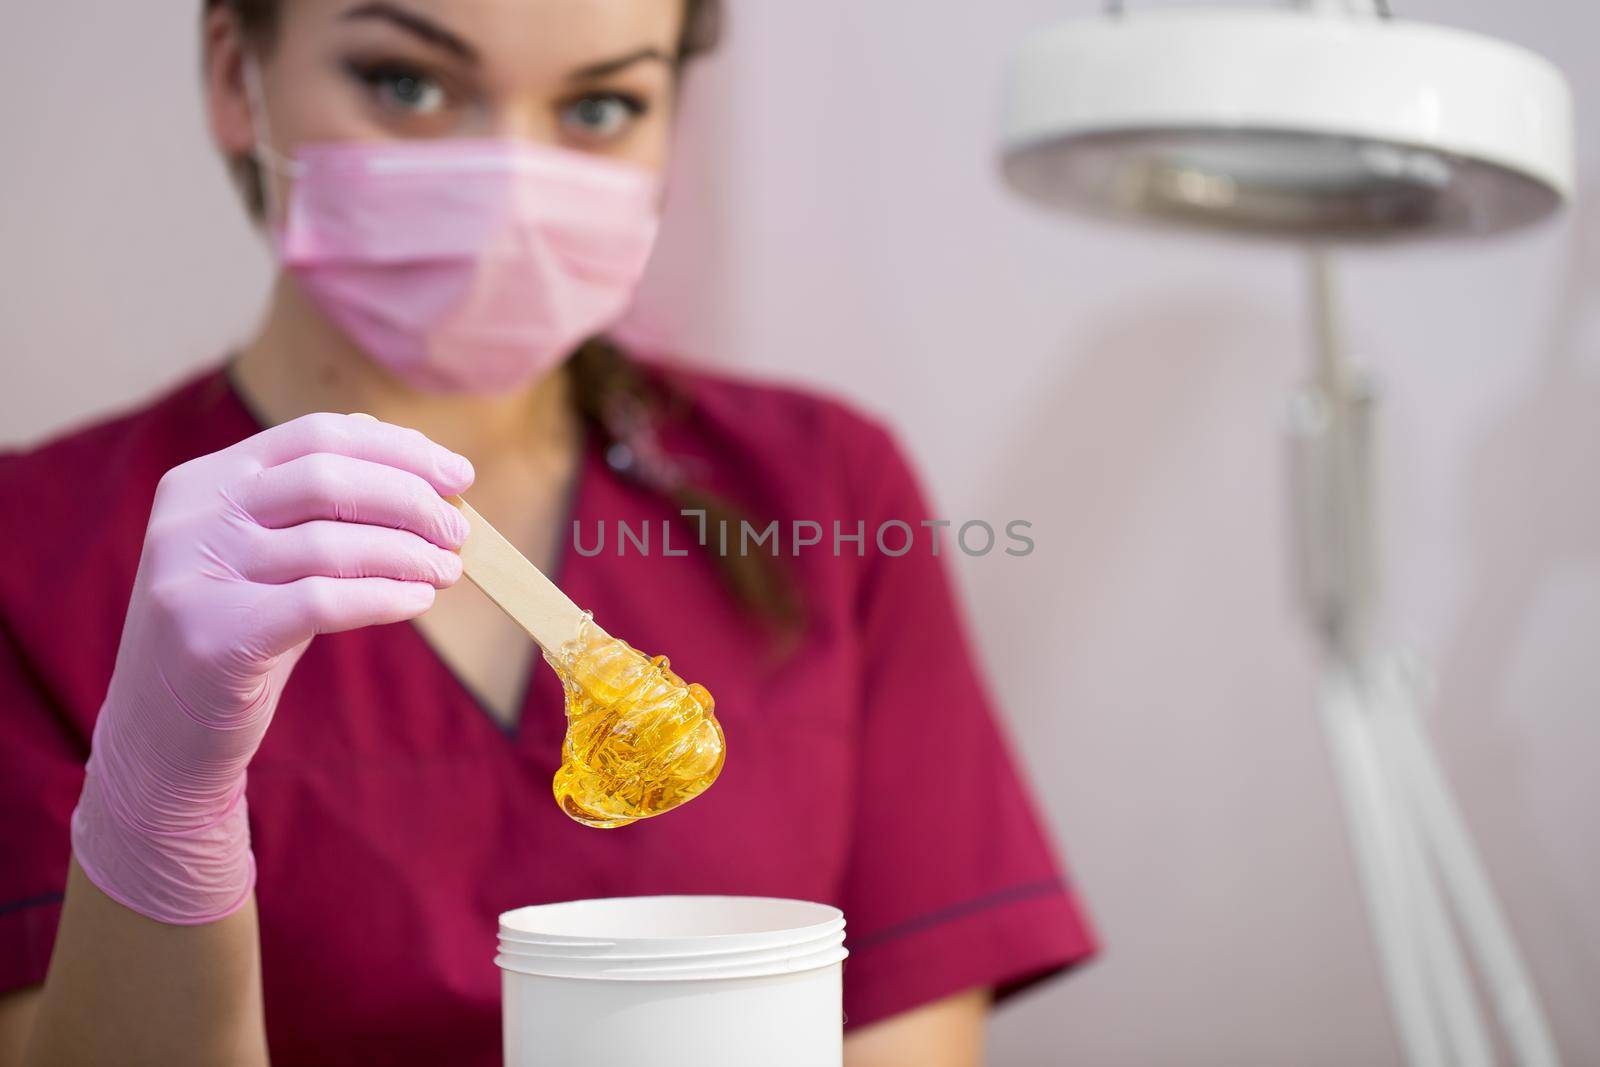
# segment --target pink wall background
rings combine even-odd
[[[1397,1062],[1312,702],[1313,662],[1292,603],[1279,442],[1285,398],[1308,359],[1298,263],[1287,251],[1141,233],[1037,215],[998,188],[991,152],[999,78],[1009,49],[1024,29],[1095,4],[1013,0],[969,4],[736,1],[728,50],[695,76],[666,240],[639,313],[642,324],[710,362],[815,382],[890,416],[948,518],[1031,519],[1039,549],[1029,558],[960,559],[959,577],[1022,756],[1109,945],[1102,962],[1002,1013],[990,1042],[996,1064],[1377,1065]],[[1352,340],[1384,384],[1388,628],[1437,666],[1439,699],[1429,719],[1523,941],[1569,1064],[1600,1062],[1599,804],[1600,636],[1600,210],[1591,203],[1552,227],[1488,246],[1359,255],[1346,268]],[[135,400],[222,351],[248,331],[268,274],[205,140],[197,101],[193,3],[32,4],[0,39],[0,234],[1,441],[20,442]],[[1539,49],[1567,69],[1578,97],[1583,187],[1599,192],[1597,15],[1587,4],[1423,1],[1398,4],[1402,15],[1488,31]]]

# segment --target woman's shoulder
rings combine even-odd
[[[641,361],[671,394],[681,397],[680,416],[666,436],[670,451],[691,456],[690,465],[733,498],[762,503],[765,510],[826,517],[866,518],[924,507],[920,478],[886,419],[858,404],[813,386],[651,355]]]
[[[738,446],[744,454],[765,462],[789,462],[814,468],[819,459],[839,458],[858,468],[900,459],[898,441],[883,417],[854,402],[815,386],[699,364],[653,354],[642,361],[686,417],[676,420],[690,426],[691,432],[713,446]]]
[[[213,368],[191,377],[138,406],[65,429],[32,444],[0,450],[0,493],[19,507],[0,509],[8,545],[30,540],[29,534],[73,540],[92,529],[103,527],[125,507],[147,507],[156,483],[167,468],[195,455],[219,434],[232,431],[236,417],[228,405],[235,403],[222,370]],[[67,530],[64,525],[81,517],[86,520]]]
[[[211,370],[187,380],[138,407],[61,432],[33,445],[0,451],[0,545],[5,545],[7,566],[0,569],[0,621],[42,675],[76,682],[108,670],[142,545],[143,533],[157,483],[169,468],[213,448],[212,441],[236,431],[238,415],[227,408],[231,395],[221,371]]]
[[[210,366],[191,373],[137,403],[68,426],[31,443],[0,448],[0,477],[12,478],[29,476],[114,450],[125,451],[133,447],[180,443],[206,431],[208,422],[236,423],[242,412],[222,366]]]

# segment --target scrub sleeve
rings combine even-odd
[[[68,863],[70,817],[82,785],[87,749],[33,681],[8,627],[0,619],[0,994],[44,981],[61,907]]]
[[[864,667],[852,842],[841,899],[849,930],[844,989],[847,1025],[859,1026],[968,989],[987,986],[1003,997],[1087,959],[1095,950],[1094,936],[1075,902],[1024,787],[961,625],[946,566],[954,547],[947,538],[933,551],[938,528],[922,525],[931,516],[915,478],[890,436],[873,422],[852,418],[856,469],[879,472],[870,483],[858,476],[857,514],[868,516],[858,612]],[[1015,560],[990,558],[982,564],[1001,567]],[[909,532],[915,533],[914,547],[900,555]]]

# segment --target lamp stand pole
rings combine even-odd
[[[1410,1067],[1493,1067],[1493,1045],[1461,942],[1460,929],[1515,1062],[1523,1067],[1558,1067],[1558,1056],[1540,1005],[1489,879],[1420,719],[1422,671],[1397,651],[1383,648],[1375,637],[1378,596],[1374,482],[1374,392],[1346,358],[1331,255],[1317,246],[1308,251],[1315,350],[1313,375],[1291,402],[1289,434],[1300,592],[1322,655],[1320,708],[1394,1020]]]

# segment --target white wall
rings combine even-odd
[[[712,361],[777,372],[830,386],[894,417],[947,516],[1033,520],[1039,548],[1029,559],[964,559],[961,578],[1016,736],[1109,947],[1101,963],[1001,1015],[992,1044],[997,1064],[1370,1065],[1397,1061],[1312,705],[1313,662],[1292,606],[1278,437],[1285,397],[1306,361],[1301,282],[1290,254],[1045,218],[998,189],[990,149],[1004,55],[1023,29],[1095,5],[1042,0],[734,2],[729,49],[697,77],[669,232],[640,318]],[[1441,676],[1432,725],[1530,957],[1569,1064],[1600,1062],[1599,836],[1594,832],[1600,723],[1600,204],[1540,232],[1489,246],[1362,255],[1347,265],[1353,339],[1384,382],[1389,628],[1431,659]],[[0,438],[13,441],[134,399],[246,333],[266,268],[204,143],[196,98],[193,5],[88,1],[31,6],[0,39],[5,104],[0,112],[0,347],[8,373],[0,398]],[[1600,19],[1587,4],[1400,3],[1401,14],[1493,32],[1541,50],[1570,72],[1579,99],[1584,185],[1600,192],[1593,110],[1600,97],[1592,50]]]

